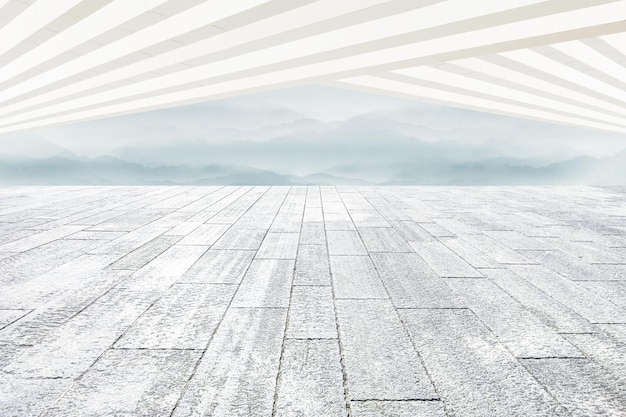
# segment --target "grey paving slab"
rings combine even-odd
[[[164,233],[164,235],[173,236],[185,236],[190,234],[204,224],[202,222],[184,221],[177,224],[169,230]]]
[[[497,337],[500,343],[504,344],[514,356],[519,358],[530,357],[583,357],[582,353],[553,329],[549,327],[504,291],[487,279],[455,279],[448,282],[449,286],[453,288],[472,310],[489,328]]]
[[[332,255],[366,255],[367,253],[366,249],[361,240],[361,239],[356,231],[336,231],[327,229],[327,238],[329,254]]]
[[[623,401],[626,396],[626,388],[611,376],[601,367],[592,361],[584,359],[527,359],[521,361],[528,371],[575,417],[592,416],[623,416],[626,412],[626,402]]]
[[[305,221],[302,225],[300,240],[300,244],[325,245],[326,243],[326,236],[324,227],[324,223],[321,221],[309,222]]]
[[[114,269],[121,269],[136,270],[141,268],[156,257],[164,252],[181,239],[177,236],[157,236],[157,237],[126,255],[110,265],[109,268]]]
[[[208,249],[182,276],[177,282],[196,283],[213,283],[238,284],[242,279],[254,257],[255,252],[246,250],[220,250]]]
[[[180,241],[180,245],[213,245],[231,225],[228,224],[203,224],[186,236]]]
[[[265,230],[246,229],[237,227],[232,227],[221,236],[212,247],[214,249],[230,249],[253,250],[258,250],[265,236],[266,232]]]
[[[44,413],[42,417],[54,417],[120,415],[149,417],[158,416],[169,417],[202,352],[185,350],[108,350],[61,398]]]
[[[381,281],[371,260],[368,256],[330,256],[330,262],[332,281],[336,298],[389,298]]]
[[[274,415],[287,417],[298,416],[307,416],[314,417],[318,416],[339,417],[347,417],[347,411],[344,395],[343,378],[340,360],[338,340],[287,340],[285,343],[277,392],[277,397]]]
[[[278,232],[280,233],[269,232],[265,237],[256,255],[256,258],[263,259],[295,259],[299,241],[299,233],[288,232]]]
[[[592,292],[588,291],[585,287],[558,274],[542,266],[536,265],[512,265],[511,270],[556,300],[565,305],[593,323],[626,323],[626,310]]]
[[[390,221],[390,223],[394,229],[398,232],[403,239],[408,242],[423,241],[432,241],[436,239],[417,223],[411,220],[408,221]]]
[[[417,254],[399,253],[378,253],[370,255],[382,282],[396,308],[458,308],[467,306],[451,289],[446,282],[435,273]]]
[[[619,380],[623,386],[626,386],[626,344],[602,333],[596,333],[592,334],[569,334],[564,336],[582,351],[588,359],[592,359],[597,363],[606,369],[608,373],[613,375],[615,379]]]
[[[502,268],[505,267],[486,254],[482,252],[465,241],[456,237],[443,237],[438,239],[446,246],[468,263],[475,268]]]
[[[401,310],[400,315],[411,337],[446,408],[448,415],[460,416],[501,415],[517,415],[547,416],[564,415],[559,412],[560,406],[508,351],[471,311],[466,309],[419,309],[415,310]]]
[[[0,245],[0,251],[9,252],[20,252],[25,251],[75,233],[83,229],[83,226],[71,226],[62,226],[49,230],[44,231],[10,242]]]
[[[329,259],[327,248],[325,245],[309,245],[301,244],[299,247],[296,261],[295,270],[294,284],[299,285],[331,285],[331,281]]]
[[[186,391],[173,413],[173,417],[190,416],[201,416],[238,417],[242,415],[253,416],[267,416],[272,414],[273,404],[282,346],[287,309],[230,308],[227,312],[221,324],[188,384]]]
[[[391,227],[391,225],[375,210],[349,210],[350,217],[357,228],[361,228],[374,227],[380,228]]]
[[[485,235],[462,235],[461,238],[476,248],[483,252],[496,261],[501,264],[533,264],[537,262],[508,247]]]
[[[626,345],[626,324],[598,324],[597,327],[601,328],[604,332],[610,336],[615,340],[624,345]]]
[[[441,401],[382,401],[372,400],[370,401],[352,401],[351,406],[352,416],[355,417],[448,417]]]
[[[586,288],[599,295],[603,298],[621,307],[626,308],[626,281],[580,281],[581,285]]]
[[[281,259],[255,259],[251,264],[244,277],[236,293],[232,303],[232,307],[288,307],[289,303],[294,271],[294,261]]]
[[[352,220],[347,212],[341,213],[330,213],[324,212],[324,217],[325,229],[328,231],[352,231],[357,230]]]
[[[368,400],[372,399],[389,400],[433,399],[438,397],[410,340],[390,302],[386,300],[337,300],[336,305],[341,343],[350,399],[355,400]]]
[[[484,277],[481,273],[439,241],[432,242],[412,242],[410,243],[416,253],[425,260],[432,269],[441,277]]]
[[[41,379],[23,378],[0,373],[0,417],[37,417],[70,387],[72,383],[72,379]]]
[[[117,348],[166,349],[204,349],[222,318],[236,290],[236,286],[224,284],[174,284],[165,295],[154,304],[140,317],[133,324],[114,345]]]
[[[515,250],[546,250],[551,249],[545,243],[526,236],[516,231],[485,231],[484,234],[505,245]]]
[[[288,323],[286,335],[287,338],[299,338],[303,339],[312,338],[319,339],[338,338],[336,325],[332,291],[330,287],[316,286],[294,286],[292,292]]]
[[[365,228],[359,229],[359,233],[366,248],[369,253],[378,252],[414,252],[408,244],[394,229],[389,227],[381,228],[375,227],[377,228]]]
[[[18,309],[14,310],[10,309],[0,309],[0,330],[8,326],[14,322],[18,320],[30,312],[32,310],[22,310]]]

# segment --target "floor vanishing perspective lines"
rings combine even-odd
[[[0,417],[13,416],[238,416],[409,417],[434,416],[626,416],[626,188],[562,187],[160,187],[65,187],[0,187]]]

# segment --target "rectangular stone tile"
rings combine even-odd
[[[393,228],[386,227],[388,228],[365,228],[358,230],[365,245],[369,253],[376,252],[413,252],[412,248],[407,243]]]
[[[149,242],[141,246],[115,262],[108,267],[112,269],[127,269],[134,270],[139,269],[168,249],[180,240],[180,237],[176,236],[158,236]]]
[[[75,378],[90,367],[93,363],[150,305],[154,299],[148,295],[130,291],[125,289],[113,289],[77,315],[46,336],[42,342],[27,349],[3,370],[6,372],[26,377],[64,378],[68,377]]]
[[[302,226],[300,238],[300,244],[305,244],[326,245],[326,236],[323,222],[307,222],[305,221]]]
[[[511,270],[550,296],[568,307],[588,320],[592,323],[626,323],[626,310],[604,299],[596,294],[589,291],[581,285],[562,276],[540,265],[510,265]]]
[[[580,359],[526,359],[521,361],[528,371],[574,416],[621,416],[626,414],[626,390],[625,385],[620,385],[620,381],[613,378],[606,370],[590,360]]]
[[[615,340],[623,345],[626,345],[626,324],[599,324],[595,325]]]
[[[526,236],[516,231],[485,231],[484,234],[505,245],[515,250],[546,250],[550,249],[546,244],[537,240]]]
[[[626,308],[626,281],[580,281],[581,285],[604,298],[605,299],[623,308]]]
[[[323,212],[321,206],[313,207],[309,205],[308,199],[305,207],[303,220],[306,224],[306,222],[323,222]]]
[[[274,221],[270,229],[270,232],[280,233],[283,232],[289,232],[296,233],[300,232],[301,227],[302,223],[302,214],[282,214],[279,212]]]
[[[433,221],[444,228],[455,236],[460,235],[479,234],[481,233],[480,229],[476,226],[453,218],[434,218]],[[446,234],[442,235],[446,237]]]
[[[32,310],[10,309],[0,309],[0,330],[8,326],[12,323],[18,320],[30,312]]]
[[[251,262],[254,257],[254,252],[245,250],[216,250],[210,249],[203,254],[182,276],[178,282],[183,283],[213,283],[238,284],[242,279]]]
[[[110,241],[114,239],[118,238],[122,236],[128,232],[120,231],[99,231],[81,230],[81,231],[68,235],[63,238],[65,240],[95,240]]]
[[[327,230],[327,235],[329,254],[332,255],[366,255],[367,253],[359,235],[356,231],[335,231]]]
[[[155,258],[143,267],[134,273],[119,286],[148,292],[152,291],[159,295],[172,285],[204,255],[208,248],[207,246],[194,246],[180,245],[176,244]]]
[[[155,221],[167,214],[168,210],[152,210],[140,209],[132,212],[126,212],[116,217],[90,227],[88,230],[109,231],[124,231],[129,232],[143,226]]]
[[[534,264],[536,262],[526,257],[525,256],[485,235],[462,235],[461,238],[493,259],[499,263],[504,264]]]
[[[51,405],[72,385],[72,379],[43,379],[23,378],[5,374],[0,374],[0,417],[38,417]]]
[[[290,260],[260,259],[255,259],[251,264],[242,281],[232,303],[232,307],[288,307],[294,270],[294,261]]]
[[[417,223],[413,221],[391,221],[390,223],[393,227],[401,236],[405,241],[410,242],[434,241],[436,239]]]
[[[62,398],[42,415],[48,417],[74,416],[79,417],[110,415],[126,415],[152,417],[169,417],[202,352],[196,351],[166,350],[108,350],[85,375],[80,378]]]
[[[626,344],[615,339],[603,333],[596,333],[592,334],[568,334],[563,336],[582,351],[588,359],[591,359],[605,368],[608,373],[613,375],[615,379],[621,381],[622,385],[626,386]]]
[[[384,285],[393,303],[396,308],[458,308],[467,306],[454,293],[445,281],[441,278],[415,253],[378,253],[371,255],[372,260]]]
[[[450,238],[443,237],[439,239],[442,243],[468,263],[475,268],[501,268],[504,267],[486,254],[475,248],[463,240],[455,237]]]
[[[583,333],[595,331],[594,326],[586,319],[571,309],[556,300],[549,295],[512,272],[513,271],[502,269],[486,269],[482,271],[493,282],[523,305],[526,308],[538,317],[546,324],[554,329],[558,332],[567,333]]]
[[[223,234],[212,247],[214,249],[230,249],[253,250],[258,250],[266,234],[266,230],[259,230],[240,228],[235,225]]]
[[[332,291],[330,287],[308,286],[294,286],[292,292],[290,309],[286,337],[289,338],[314,338],[318,339],[331,338],[337,338],[337,333],[334,310]]]
[[[199,222],[183,221],[164,233],[164,235],[171,236],[185,236],[190,234],[199,227],[203,225],[203,223]]]
[[[235,285],[215,284],[175,284],[164,296],[147,310],[115,344],[115,348],[170,349],[204,349],[224,314],[236,289]]]
[[[351,401],[351,409],[353,417],[447,417],[445,410],[441,401],[387,401],[372,400],[368,401]]]
[[[238,417],[244,415],[254,417],[271,416],[284,332],[287,309],[230,308],[227,312],[193,376],[190,380],[186,391],[173,413],[173,417],[194,416]]]
[[[343,213],[330,213],[324,212],[324,217],[325,229],[328,231],[352,231],[357,230],[355,226],[347,212]]]
[[[478,416],[485,415],[503,416],[513,414],[521,416],[556,416],[559,405],[550,396],[504,347],[470,310],[462,309],[419,309],[417,310],[401,310],[400,315],[411,337],[446,408],[448,415]]]
[[[440,242],[412,242],[410,243],[416,253],[425,260],[432,269],[441,277],[483,277],[482,274],[445,246]]]
[[[129,253],[147,243],[165,232],[168,228],[158,227],[154,227],[149,224],[143,227],[137,229],[109,242],[90,251],[91,254],[114,254],[121,257]]]
[[[213,245],[231,225],[228,224],[203,224],[182,239],[179,243],[182,245]]]
[[[336,305],[339,324],[339,332],[347,377],[348,389],[351,400],[363,400],[374,399],[389,400],[434,399],[437,395],[391,303],[386,300],[337,300]]]
[[[301,245],[299,247],[296,263],[295,270],[294,284],[299,285],[331,285],[331,281],[329,260],[329,256],[325,245]]]
[[[512,353],[516,357],[582,357],[582,353],[554,330],[548,327],[544,323],[496,285],[486,279],[458,279],[447,282],[467,304],[471,309],[491,330],[498,338]]]
[[[278,388],[275,415],[287,417],[298,416],[314,416],[343,417],[347,416],[343,384],[343,376],[340,361],[339,347],[337,340],[287,340],[285,343]]]
[[[372,262],[368,256],[331,256],[330,261],[332,280],[336,298],[389,298]]]
[[[450,231],[439,224],[435,223],[420,223],[420,226],[425,230],[431,235],[437,237],[454,237],[456,234]]]
[[[299,233],[273,233],[267,233],[255,257],[261,259],[295,259],[299,241]]]
[[[80,226],[73,226],[69,225],[67,226],[62,226],[31,235],[17,240],[0,245],[0,251],[5,252],[22,252],[67,236],[84,229],[86,227]]]
[[[582,262],[591,263],[596,263],[621,264],[626,263],[626,256],[620,256],[617,252],[620,248],[610,248],[591,242],[579,242],[569,241],[565,239],[543,238],[536,238],[547,245],[580,258]]]
[[[392,226],[375,210],[348,210],[353,222],[357,228],[378,227],[387,228]]]

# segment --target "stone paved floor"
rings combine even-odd
[[[355,416],[626,416],[626,189],[551,187],[391,187],[387,188],[319,187],[0,187],[0,416]]]

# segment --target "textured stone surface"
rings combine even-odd
[[[624,416],[626,392],[626,192],[624,188],[557,187],[212,187],[0,187],[0,417],[59,416],[332,416],[351,417],[492,416]]]

